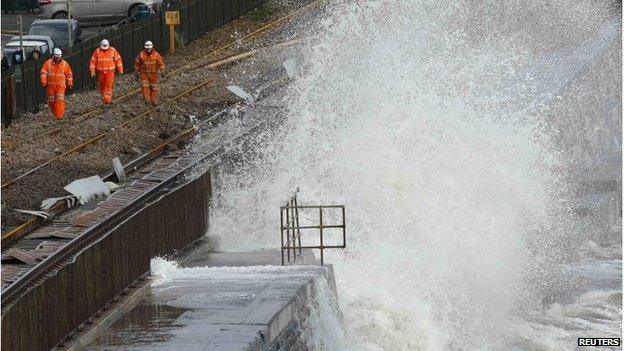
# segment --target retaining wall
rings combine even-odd
[[[3,350],[48,350],[56,345],[110,302],[130,285],[149,271],[150,259],[155,256],[163,256],[181,249],[204,235],[208,228],[208,216],[211,187],[210,173],[206,172],[196,179],[176,189],[137,211],[122,222],[100,229],[108,232],[100,239],[78,252],[70,260],[58,265],[54,273],[48,275],[44,281],[31,288],[19,300],[2,311],[2,338],[1,345]]]

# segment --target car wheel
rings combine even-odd
[[[131,21],[135,21],[138,14],[140,4],[134,4],[129,8],[128,13],[128,17],[130,20]]]
[[[52,15],[52,19],[67,19],[68,17],[68,13],[64,11],[61,11],[57,12]]]

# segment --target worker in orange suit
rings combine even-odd
[[[58,48],[54,48],[53,53],[53,58],[49,59],[44,63],[40,73],[41,84],[46,90],[47,100],[50,107],[56,120],[62,120],[65,112],[65,92],[66,88],[73,89],[73,75],[69,63],[62,59],[62,51]]]
[[[124,72],[123,65],[120,55],[115,48],[111,47],[107,39],[103,39],[100,44],[100,47],[96,49],[91,58],[90,63],[90,71],[92,78],[97,74],[97,78],[103,102],[106,106],[112,102],[115,73],[116,69],[122,76]]]
[[[143,96],[145,102],[157,105],[159,92],[158,81],[158,71],[162,76],[164,73],[165,65],[161,55],[153,49],[153,43],[150,41],[145,41],[144,48],[137,56],[134,62],[134,66],[135,72],[140,78]]]

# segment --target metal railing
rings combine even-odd
[[[302,255],[303,249],[318,249],[320,252],[320,261],[322,266],[324,263],[324,250],[329,249],[346,248],[346,240],[345,209],[344,205],[313,205],[299,206],[297,202],[297,194],[299,190],[298,188],[294,194],[285,205],[280,207],[281,256],[282,261],[282,265],[286,265],[286,259],[289,262],[294,262]],[[312,209],[318,209],[319,220],[318,225],[300,225],[299,218],[299,210],[310,210]],[[324,229],[342,229],[342,245],[324,245]],[[319,245],[302,245],[301,234],[301,230],[306,230],[308,229],[318,229],[319,233]],[[323,221],[323,209],[340,209],[341,219],[341,224],[325,224]]]

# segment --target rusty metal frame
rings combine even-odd
[[[324,265],[324,249],[331,249],[346,248],[346,236],[345,205],[311,205],[299,206],[297,202],[297,194],[299,190],[297,189],[294,194],[285,205],[280,207],[281,256],[282,265],[286,265],[286,259],[288,263],[295,262],[302,254],[302,249],[318,249],[320,252],[320,264]],[[301,226],[299,223],[299,209],[319,209],[319,225],[309,225]],[[324,245],[323,233],[324,229],[337,229],[342,228],[342,245]],[[319,245],[303,246],[301,242],[301,229],[319,229]],[[335,208],[341,209],[342,224],[334,224],[328,225],[323,223],[323,209],[333,209]]]

